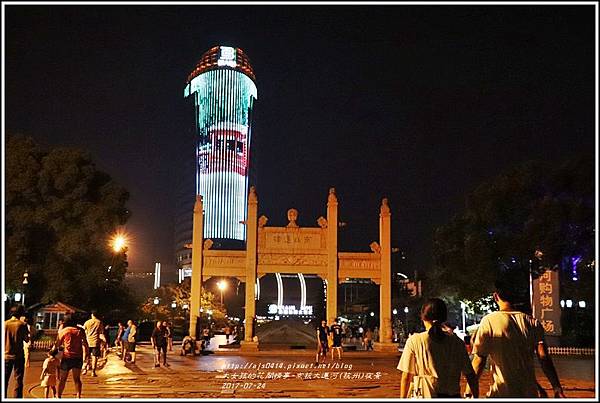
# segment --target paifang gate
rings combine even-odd
[[[372,253],[338,252],[338,203],[334,188],[330,188],[327,200],[327,218],[321,217],[317,220],[318,227],[300,227],[296,224],[297,212],[292,209],[288,211],[289,224],[285,227],[266,227],[268,219],[264,216],[258,217],[258,199],[255,188],[251,187],[248,195],[247,234],[246,250],[211,250],[212,240],[203,240],[203,205],[202,196],[198,195],[195,202],[193,216],[191,298],[189,335],[195,335],[200,308],[200,299],[202,282],[213,276],[224,276],[235,277],[245,283],[245,337],[241,344],[241,350],[258,350],[258,343],[253,341],[253,324],[255,320],[255,289],[257,279],[267,274],[286,272],[318,275],[326,281],[326,314],[328,323],[332,323],[337,317],[337,286],[348,278],[370,279],[380,286],[380,342],[374,344],[375,349],[385,351],[397,351],[397,345],[392,342],[391,313],[391,215],[387,199],[382,200],[379,217],[380,230],[379,243],[371,243]]]

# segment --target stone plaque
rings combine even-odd
[[[265,233],[265,248],[268,249],[282,250],[297,249],[309,249],[313,250],[317,249],[321,249],[321,239],[322,237],[320,233],[291,229],[286,231],[268,232]]]

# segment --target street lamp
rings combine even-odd
[[[22,281],[23,286],[22,303],[24,307],[25,305],[25,294],[26,288],[29,282],[28,281],[28,275],[27,271],[26,271],[23,276],[23,283]]]
[[[116,253],[122,252],[127,246],[127,242],[128,240],[126,234],[121,232],[116,232],[111,238],[109,243],[113,251]]]
[[[158,297],[155,297],[153,303],[155,304],[153,305],[158,305],[159,303],[160,302]]]
[[[227,287],[227,282],[222,280],[217,283],[218,288],[220,291],[221,300],[221,304],[223,304],[223,293],[224,291]]]

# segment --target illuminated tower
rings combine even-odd
[[[188,77],[184,93],[184,97],[194,97],[195,113],[195,126],[197,139],[196,156],[196,193],[203,196],[205,213],[204,224],[204,238],[245,241],[246,237],[245,224],[247,204],[252,111],[257,95],[254,72],[245,53],[239,48],[217,46],[207,50]]]

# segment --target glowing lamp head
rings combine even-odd
[[[110,241],[110,245],[112,249],[115,253],[118,253],[122,251],[126,248],[127,240],[127,238],[125,234],[121,233],[117,233],[112,237]]]
[[[219,281],[217,284],[218,288],[220,291],[224,291],[227,287],[227,283],[224,281]]]

